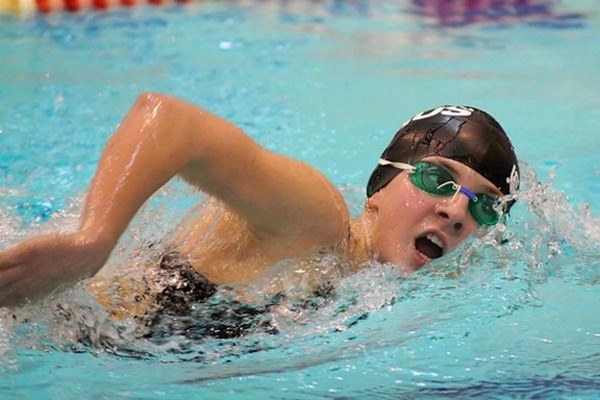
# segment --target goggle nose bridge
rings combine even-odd
[[[452,197],[451,201],[454,201],[458,193],[462,193],[469,198],[472,202],[477,202],[478,198],[477,195],[470,190],[463,186],[458,184],[454,181],[448,181],[436,187],[439,189],[448,185],[451,185],[453,190],[455,190],[455,192],[453,196]]]

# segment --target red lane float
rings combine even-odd
[[[29,14],[39,12],[44,13],[48,13],[60,11],[75,12],[90,10],[106,10],[121,7],[131,7],[137,5],[149,4],[155,6],[170,3],[186,3],[190,0],[0,0],[0,15],[6,13]]]

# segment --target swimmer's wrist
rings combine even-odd
[[[109,252],[116,246],[119,237],[106,230],[102,230],[83,228],[76,233],[77,239],[80,244],[89,245],[93,245],[100,248],[107,248]]]
[[[95,275],[103,266],[108,259],[112,251],[116,244],[116,240],[111,235],[104,235],[87,231],[81,231],[74,234],[73,240],[79,247],[84,248],[88,258],[84,264],[85,266],[85,271],[79,271],[83,274],[82,278],[88,278]]]

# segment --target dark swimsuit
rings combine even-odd
[[[159,293],[155,294],[153,303],[142,318],[142,322],[148,330],[144,337],[157,341],[165,340],[174,335],[182,335],[189,339],[199,339],[205,337],[225,338],[226,339],[239,337],[257,329],[273,334],[277,333],[277,329],[273,327],[267,315],[267,310],[274,304],[252,304],[244,303],[214,295],[221,289],[195,270],[188,261],[175,251],[162,255],[159,264],[158,280],[164,284],[163,288]]]
[[[57,308],[58,314],[66,321],[74,325],[77,338],[70,350],[77,351],[84,351],[89,348],[101,348],[110,353],[128,357],[144,358],[150,354],[130,344],[131,339],[143,338],[159,345],[172,341],[180,343],[178,336],[194,342],[212,338],[223,339],[232,339],[255,333],[275,334],[280,333],[272,318],[271,308],[280,305],[292,311],[315,310],[331,300],[334,291],[332,286],[325,285],[313,293],[313,297],[298,301],[291,301],[283,294],[278,294],[261,304],[243,303],[234,299],[236,294],[231,288],[216,285],[196,271],[184,257],[175,252],[164,253],[160,258],[155,278],[161,287],[158,292],[140,294],[140,302],[142,297],[150,298],[150,305],[142,317],[137,317],[140,329],[132,336],[116,322],[112,336],[104,335],[102,324],[93,323],[81,318],[82,312],[74,309],[68,304],[59,304]]]

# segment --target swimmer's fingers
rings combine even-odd
[[[0,291],[4,290],[7,287],[11,285],[18,280],[19,273],[19,269],[15,265],[15,267],[4,269],[0,271]]]
[[[23,258],[19,254],[23,251],[18,247],[0,252],[0,304],[4,304],[6,298],[10,297],[15,290],[11,288],[19,280],[23,270],[19,267],[21,264],[20,260]]]
[[[104,263],[110,252],[110,247],[82,238],[76,234],[68,235],[50,235],[31,239],[1,253],[0,258],[0,299],[0,306],[17,304],[26,300],[40,297],[58,288],[94,274]]]
[[[11,269],[18,265],[18,258],[17,256],[18,252],[17,248],[11,248],[11,249],[0,251],[0,272],[6,270]]]
[[[0,306],[12,306],[26,301],[30,292],[28,288],[30,284],[30,279],[36,274],[32,274],[27,267],[28,263],[28,257],[30,250],[29,243],[25,242],[7,250],[0,252]]]
[[[1,281],[1,273],[27,264],[28,260],[34,257],[39,247],[35,244],[41,239],[47,239],[43,237],[26,241],[6,250],[0,252],[0,283]]]
[[[0,272],[0,305],[9,306],[15,305],[21,302],[25,299],[20,296],[16,293],[18,290],[15,286],[19,281],[20,276],[19,275],[20,271],[16,268],[13,268]]]
[[[12,306],[24,302],[30,296],[32,281],[36,275],[34,271],[31,271],[32,260],[35,259],[38,252],[35,245],[31,245],[36,240],[25,242],[7,250],[0,252],[0,306]]]

